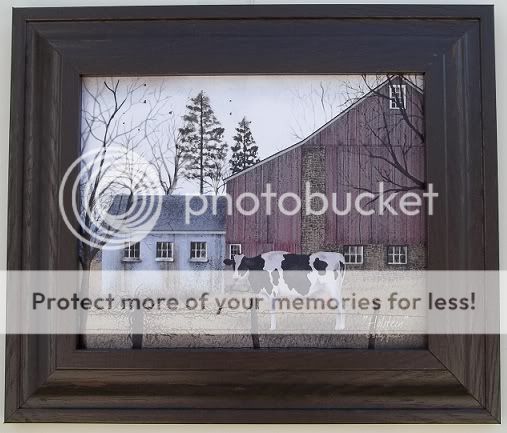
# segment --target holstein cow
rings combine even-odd
[[[246,257],[242,255],[234,255],[232,259],[225,259],[223,264],[234,267],[234,280],[247,279],[253,292],[269,297],[271,305],[271,330],[276,329],[276,318],[274,312],[274,299],[281,296],[287,297],[294,296],[310,296],[315,293],[323,290],[337,300],[337,313],[335,329],[340,330],[345,327],[341,301],[341,290],[345,272],[345,261],[342,254],[333,252],[317,252],[310,255],[294,254],[283,251],[272,251],[253,257]]]

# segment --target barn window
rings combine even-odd
[[[388,249],[388,264],[391,265],[403,265],[407,264],[407,246],[389,246]]]
[[[344,256],[346,264],[363,264],[363,246],[360,246],[357,245],[353,246],[345,246],[344,249]]]
[[[205,242],[191,242],[190,260],[193,261],[207,261],[207,243]]]
[[[126,261],[135,261],[140,259],[140,243],[138,242],[127,242],[125,245],[123,259]]]
[[[398,109],[406,107],[406,85],[389,85],[390,92],[389,101],[391,109]]]
[[[156,259],[160,261],[173,261],[174,259],[174,246],[173,242],[157,242],[156,247]]]
[[[229,247],[229,259],[232,259],[234,255],[240,255],[242,250],[241,244],[230,244]]]

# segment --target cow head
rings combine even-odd
[[[270,281],[270,272],[267,272],[265,268],[265,261],[262,256],[246,257],[242,254],[238,255],[234,255],[232,259],[228,259],[224,260],[224,265],[233,266],[234,271],[233,280],[235,280],[235,284],[243,284],[243,282],[247,281],[251,289],[256,293],[258,293],[264,288],[270,294],[272,290],[272,285]]]

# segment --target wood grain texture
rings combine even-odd
[[[61,370],[51,375],[48,379],[24,404],[24,408],[91,408],[95,407],[114,408],[120,402],[124,408],[138,409],[155,407],[166,408],[176,407],[181,408],[280,409],[295,409],[303,407],[310,409],[334,408],[338,407],[352,409],[356,408],[373,409],[381,407],[402,409],[417,408],[480,409],[480,403],[464,392],[456,378],[447,370],[420,371],[416,370],[398,371],[365,370],[361,371],[314,371],[310,374],[306,371],[273,370],[269,371],[249,371],[231,370],[169,371],[134,372],[130,371],[83,371]],[[406,398],[408,389],[412,392],[411,398]],[[92,396],[89,392],[90,387],[96,390]]]
[[[494,47],[494,17],[492,11],[484,15],[480,22],[482,109],[483,172],[488,174],[484,177],[484,234],[485,244],[484,265],[486,270],[499,270],[498,214],[497,204],[498,198],[498,186],[497,179],[498,175],[496,129],[496,112],[495,68],[484,66],[495,64],[494,51],[487,47]],[[483,403],[486,407],[491,408],[491,413],[496,419],[500,419],[500,341],[497,335],[486,335],[485,340],[486,353],[485,358],[485,388],[485,399]],[[500,305],[500,290],[487,293],[487,302],[493,305]],[[498,310],[488,318],[495,327],[500,325],[500,311]],[[500,287],[498,279],[494,286]]]
[[[439,210],[427,222],[429,269],[498,269],[496,146],[492,12],[491,7],[423,6],[326,6],[176,7],[19,9],[14,11],[9,200],[9,269],[76,269],[75,242],[63,224],[55,207],[57,186],[66,167],[79,153],[80,75],[144,75],[199,74],[424,72],[426,91],[426,178],[441,191]],[[10,422],[44,421],[129,422],[499,422],[499,336],[430,336],[427,351],[198,351],[79,351],[75,336],[11,336],[7,338],[6,420]],[[150,394],[149,381],[158,383]]]
[[[291,216],[283,215],[278,209],[274,201],[272,205],[272,211],[270,215],[265,212],[266,205],[265,200],[258,200],[261,204],[258,212],[251,216],[247,216],[235,211],[228,215],[226,224],[227,230],[226,243],[242,243],[243,253],[250,257],[269,251],[287,251],[301,254],[301,213]],[[260,199],[261,193],[265,191],[267,182],[271,185],[273,192],[277,193],[279,198],[284,193],[294,193],[301,197],[301,148],[297,148],[279,157],[267,162],[228,182],[227,189],[235,204],[237,197],[244,193],[252,193]],[[242,205],[246,210],[250,209],[251,201],[245,199]],[[293,204],[287,201],[288,210]]]
[[[396,423],[413,424],[430,423],[461,424],[465,423],[476,424],[492,424],[496,422],[489,414],[482,409],[384,409],[316,409],[312,410],[304,409],[287,409],[283,410],[269,409],[252,410],[248,409],[160,409],[156,408],[143,410],[121,409],[100,409],[96,408],[86,409],[38,409],[21,408],[10,418],[9,422],[54,422],[73,423],[77,422],[86,423],[144,423],[148,424],[173,423],[204,423],[285,424],[320,424],[337,423],[350,424],[354,423],[369,424],[389,424]]]
[[[249,257],[271,251],[303,252],[302,226],[304,217],[304,208],[292,217],[282,213],[277,205],[279,197],[288,192],[303,196],[308,179],[304,177],[301,158],[305,151],[315,147],[322,147],[324,159],[321,168],[325,174],[325,190],[330,206],[325,215],[325,239],[319,243],[330,246],[382,244],[387,245],[424,245],[426,241],[425,209],[418,217],[401,214],[395,216],[387,212],[381,216],[376,210],[373,215],[363,216],[354,211],[338,216],[332,209],[333,200],[337,200],[337,210],[346,209],[345,198],[349,193],[353,204],[359,192],[358,186],[375,192],[381,179],[376,172],[395,172],[389,162],[388,149],[382,143],[377,131],[384,127],[389,129],[395,152],[401,153],[400,147],[406,137],[413,148],[405,157],[411,175],[424,181],[425,146],[406,122],[400,122],[399,111],[380,109],[387,101],[373,93],[366,96],[358,103],[333,118],[324,126],[288,150],[268,158],[252,169],[238,174],[227,181],[227,191],[235,204],[239,195],[246,192],[255,194],[261,204],[259,212],[252,216],[246,216],[235,207],[227,218],[226,242],[230,244],[238,243],[243,246],[243,253]],[[423,119],[414,116],[422,110],[422,94],[411,86],[407,86],[407,113],[417,130],[424,131]],[[267,183],[277,196],[272,202],[272,211],[269,216],[264,210],[266,202],[261,195],[267,188]],[[386,84],[375,90],[388,99],[390,85]],[[410,185],[410,181],[401,174],[399,179],[392,179],[402,185]],[[288,199],[285,205],[290,211],[296,204]],[[400,203],[397,198],[392,202],[395,210]],[[386,159],[371,157],[369,153]],[[369,179],[363,179],[368,171]],[[385,115],[385,126],[381,116]],[[312,192],[317,188],[312,184]]]

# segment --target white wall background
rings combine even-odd
[[[7,226],[7,207],[8,151],[10,95],[11,7],[112,6],[116,5],[225,4],[310,3],[310,1],[280,1],[249,0],[237,1],[223,0],[179,1],[161,0],[155,1],[113,0],[0,0],[0,102],[0,147],[0,269],[5,269],[6,260]],[[436,426],[432,425],[406,426],[367,426],[361,425],[339,426],[261,426],[249,425],[243,426],[219,425],[215,426],[147,425],[142,427],[142,431],[151,432],[235,432],[239,431],[252,432],[270,431],[295,433],[308,431],[317,432],[326,432],[337,431],[341,433],[356,432],[428,432],[458,432],[462,433],[477,432],[507,432],[507,336],[502,336],[502,378],[504,425],[500,426]],[[507,41],[507,0],[438,1],[410,0],[392,1],[388,0],[374,1],[329,1],[321,0],[313,3],[410,4],[496,4],[496,62],[497,84],[500,203],[500,222],[507,220],[507,151],[504,146],[504,142],[507,138],[507,81],[502,78],[507,76],[507,52],[505,48]],[[140,426],[107,425],[34,424],[30,425],[14,424],[0,424],[0,432],[31,432],[74,433],[83,432],[92,433],[102,431],[127,433],[140,431]],[[500,226],[500,263],[502,269],[507,269],[507,225]],[[3,414],[4,364],[4,338],[0,336],[0,414]],[[4,315],[0,310],[0,319]]]

